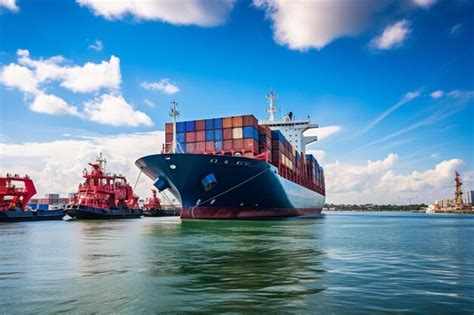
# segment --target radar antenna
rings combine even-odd
[[[276,95],[272,89],[266,97],[268,99],[269,105],[268,109],[267,110],[268,116],[268,120],[271,121],[275,121],[275,114],[277,113],[276,102]]]

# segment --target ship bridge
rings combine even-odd
[[[272,90],[268,95],[267,98],[269,102],[269,108],[267,109],[268,117],[268,121],[261,121],[260,124],[267,125],[272,130],[279,130],[298,152],[306,153],[306,146],[316,141],[317,141],[317,136],[305,136],[304,133],[309,130],[319,128],[318,124],[311,123],[309,119],[305,120],[295,120],[292,112],[288,112],[282,120],[275,120],[275,114],[277,110],[275,102],[276,96]]]

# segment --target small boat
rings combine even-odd
[[[180,215],[180,211],[175,207],[163,207],[160,202],[159,198],[157,196],[157,191],[154,189],[152,189],[152,197],[146,199],[143,206],[143,215],[149,217],[153,217],[174,216],[178,216]]]
[[[72,218],[81,219],[122,219],[141,218],[142,212],[138,207],[138,196],[133,193],[132,187],[128,184],[126,179],[123,175],[111,174],[105,172],[106,160],[100,155],[95,163],[88,163],[91,167],[91,172],[84,169],[83,174],[85,182],[79,185],[77,194],[72,201],[65,208],[65,213]]]
[[[27,176],[21,177],[17,174],[13,175],[7,173],[6,177],[0,177],[0,222],[17,222],[34,221],[57,220],[62,220],[64,213],[63,209],[47,210],[33,210],[27,207],[28,202],[36,193],[36,189],[31,178]]]

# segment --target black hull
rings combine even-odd
[[[157,188],[171,193],[182,205],[181,219],[261,219],[319,214],[324,204],[324,196],[281,177],[275,167],[265,161],[243,157],[196,154],[159,154],[143,157],[136,161],[136,165],[149,177],[154,181]]]
[[[150,210],[144,210],[143,212],[143,216],[150,217],[163,217],[176,216],[180,216],[180,212],[181,213],[179,210],[167,209],[154,209]]]
[[[68,205],[64,212],[69,216],[76,219],[85,220],[105,220],[128,219],[136,219],[141,218],[142,212],[138,209],[120,209],[106,210],[97,208],[87,207],[80,207],[72,206]]]
[[[63,210],[46,210],[42,211],[12,211],[0,213],[0,222],[22,222],[43,221],[49,221],[62,220],[64,216]]]

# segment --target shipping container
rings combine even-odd
[[[223,151],[223,141],[215,141],[215,150],[219,152],[222,151]]]
[[[196,142],[195,145],[195,153],[196,153],[200,154],[205,153],[206,149],[206,142]]]
[[[223,143],[223,150],[226,152],[228,152],[232,150],[233,148],[233,140],[224,140]]]
[[[232,117],[224,117],[223,120],[223,128],[232,128]]]
[[[206,130],[206,121],[204,120],[196,120],[195,123],[195,130],[197,131],[201,131]]]
[[[171,134],[167,133],[165,136],[165,143],[171,143],[173,140],[173,134]]]
[[[223,140],[229,140],[233,138],[233,135],[232,128],[226,128],[228,129],[223,129]]]
[[[214,130],[214,139],[215,141],[222,140],[223,138],[223,133],[222,129],[218,129]]]
[[[240,127],[236,127],[238,128],[233,128],[232,131],[233,139],[239,139],[243,138],[243,129]]]
[[[181,132],[185,132],[186,130],[185,126],[185,122],[177,122],[176,127],[176,129],[178,133]]]
[[[252,138],[258,141],[258,132],[257,128],[256,128],[252,126],[246,126],[244,127],[243,128],[243,138]]]
[[[205,144],[205,151],[208,153],[214,152],[216,150],[215,147],[215,142],[213,141],[206,141]]]
[[[206,141],[206,131],[200,130],[202,131],[196,131],[196,140],[194,141],[198,142],[201,142]]]
[[[257,128],[258,128],[258,121],[254,115],[244,115],[243,118],[243,126],[251,126]]]
[[[195,153],[195,143],[186,143],[186,153]]]
[[[214,119],[206,119],[205,122],[205,129],[207,130],[211,130],[215,128],[215,124]]]
[[[165,132],[168,133],[173,133],[173,124],[171,123],[166,123],[165,126]]]
[[[236,151],[241,151],[243,148],[243,139],[233,139],[233,149]]]
[[[208,141],[214,141],[214,130],[206,130],[205,135],[205,140]]]
[[[247,139],[243,139],[243,147],[244,151],[249,152],[258,152],[258,145],[257,141],[253,138],[249,138]]]
[[[276,140],[275,139],[284,144],[286,139],[285,138],[283,134],[278,130],[273,130],[272,133],[272,140]]]
[[[195,121],[189,121],[185,122],[186,133],[187,132],[194,132],[195,130]]]
[[[232,119],[232,127],[236,128],[237,127],[242,127],[243,125],[243,117],[241,116],[233,116]]]
[[[177,133],[177,142],[184,143],[185,141],[185,133]]]
[[[185,137],[185,139],[187,143],[194,142],[196,141],[195,132],[186,132]]]
[[[214,129],[223,129],[223,119],[221,118],[215,118],[214,121]]]

